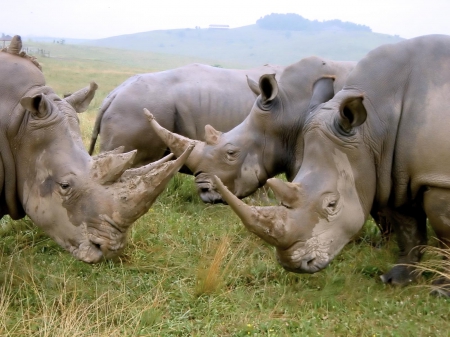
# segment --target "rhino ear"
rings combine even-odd
[[[205,124],[205,142],[209,145],[216,145],[219,141],[222,134],[222,132],[215,130],[211,125],[207,124],[206,126]]]
[[[87,110],[90,103],[94,97],[95,93],[98,88],[98,86],[95,82],[91,82],[90,85],[71,94],[64,97],[64,98],[74,109],[77,113],[81,113]]]
[[[49,109],[49,105],[47,101],[47,100],[43,94],[39,94],[31,97],[23,97],[20,101],[21,105],[27,110],[29,111],[35,116],[39,118],[43,118],[48,115]]]
[[[257,82],[250,78],[246,74],[247,79],[247,83],[248,85],[254,94],[255,93],[258,97],[261,93],[261,92]]]
[[[266,105],[272,102],[274,98],[278,95],[278,84],[275,78],[275,74],[265,74],[260,77],[259,84],[259,88],[261,93],[262,103],[264,105]]]
[[[314,83],[312,95],[309,106],[307,111],[310,112],[314,110],[317,106],[330,100],[334,95],[334,78],[321,78]]]
[[[350,133],[355,127],[359,126],[364,123],[367,117],[367,112],[363,104],[363,96],[351,96],[353,97],[348,97],[341,102],[339,110],[339,115],[337,119],[338,124],[342,130],[346,133]]]

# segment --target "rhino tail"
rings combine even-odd
[[[114,94],[111,95],[106,97],[101,106],[99,109],[95,122],[91,138],[91,140],[89,148],[89,154],[92,155],[94,151],[96,143],[100,130],[102,118],[103,118],[104,114],[116,96],[115,92]]]

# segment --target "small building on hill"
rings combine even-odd
[[[209,29],[229,29],[229,25],[224,25],[210,24],[209,27]]]

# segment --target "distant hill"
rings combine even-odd
[[[96,46],[154,52],[217,60],[223,60],[228,63],[239,64],[243,66],[257,66],[268,63],[286,65],[296,62],[306,56],[316,55],[335,60],[347,60],[356,61],[362,58],[369,51],[383,44],[399,42],[404,39],[396,36],[374,33],[367,26],[362,26],[357,29],[345,29],[346,25],[351,28],[359,25],[334,21],[329,21],[325,29],[311,30],[311,26],[306,30],[266,29],[257,24],[231,29],[189,29],[159,30],[86,41],[81,43]]]

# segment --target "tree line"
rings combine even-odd
[[[353,31],[372,32],[371,28],[365,25],[356,24],[351,22],[344,22],[340,20],[329,20],[320,22],[316,20],[311,21],[297,14],[292,13],[282,14],[271,13],[271,14],[258,19],[256,23],[260,28],[274,30],[306,31],[340,30],[349,31]]]

